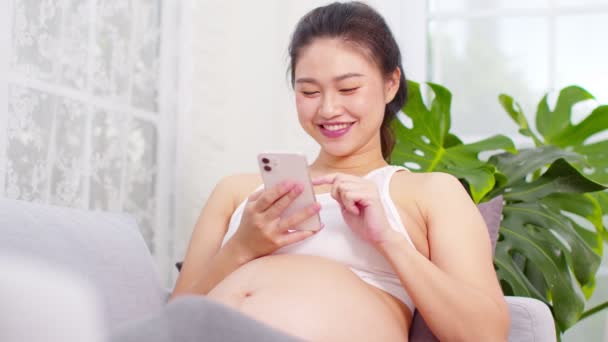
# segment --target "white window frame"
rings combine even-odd
[[[5,193],[4,185],[6,170],[7,125],[8,111],[8,85],[9,53],[8,49],[0,49],[0,186],[0,197],[4,197]],[[12,1],[0,1],[0,22],[5,23],[0,31],[0,46],[11,46],[11,33],[10,28],[12,27],[10,19],[12,11]]]

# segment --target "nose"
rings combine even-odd
[[[321,103],[319,109],[319,115],[325,118],[330,118],[335,116],[340,115],[341,107],[338,97],[330,93],[323,94]]]

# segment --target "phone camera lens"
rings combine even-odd
[[[264,170],[268,172],[269,172],[273,169],[269,166],[267,164],[265,167],[264,165]]]
[[[262,162],[265,164],[268,164],[269,163],[269,159],[267,158],[262,158]]]

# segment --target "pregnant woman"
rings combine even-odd
[[[387,165],[394,142],[389,124],[406,100],[406,85],[399,48],[384,20],[375,10],[359,2],[332,4],[314,9],[301,19],[293,34],[289,50],[291,61],[290,71],[300,125],[320,145],[320,152],[309,168],[319,203],[281,220],[280,215],[302,190],[302,185],[288,182],[263,190],[258,173],[229,176],[219,182],[209,198],[196,225],[172,298],[185,294],[204,295],[281,331],[311,341],[407,341],[414,310],[418,310],[439,340],[506,341],[509,325],[508,310],[494,271],[488,233],[480,213],[456,178],[443,173],[412,173],[401,167]],[[292,230],[301,222],[318,213],[324,226],[316,232]]]

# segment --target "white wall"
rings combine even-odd
[[[300,151],[308,155],[310,161],[316,154],[317,146],[300,128],[286,71],[288,66],[287,49],[291,33],[300,17],[313,8],[329,1],[268,0],[264,1],[207,1],[194,1],[184,12],[185,20],[192,20],[192,25],[185,34],[192,40],[182,51],[184,71],[182,75],[182,100],[178,129],[176,204],[175,259],[183,257],[195,221],[214,184],[223,176],[238,172],[256,172],[256,154],[261,151],[274,149]],[[426,75],[425,38],[425,1],[376,0],[368,2],[382,12],[400,43],[406,42],[412,51],[403,49],[406,72],[421,80]],[[192,70],[187,67],[190,57]]]

